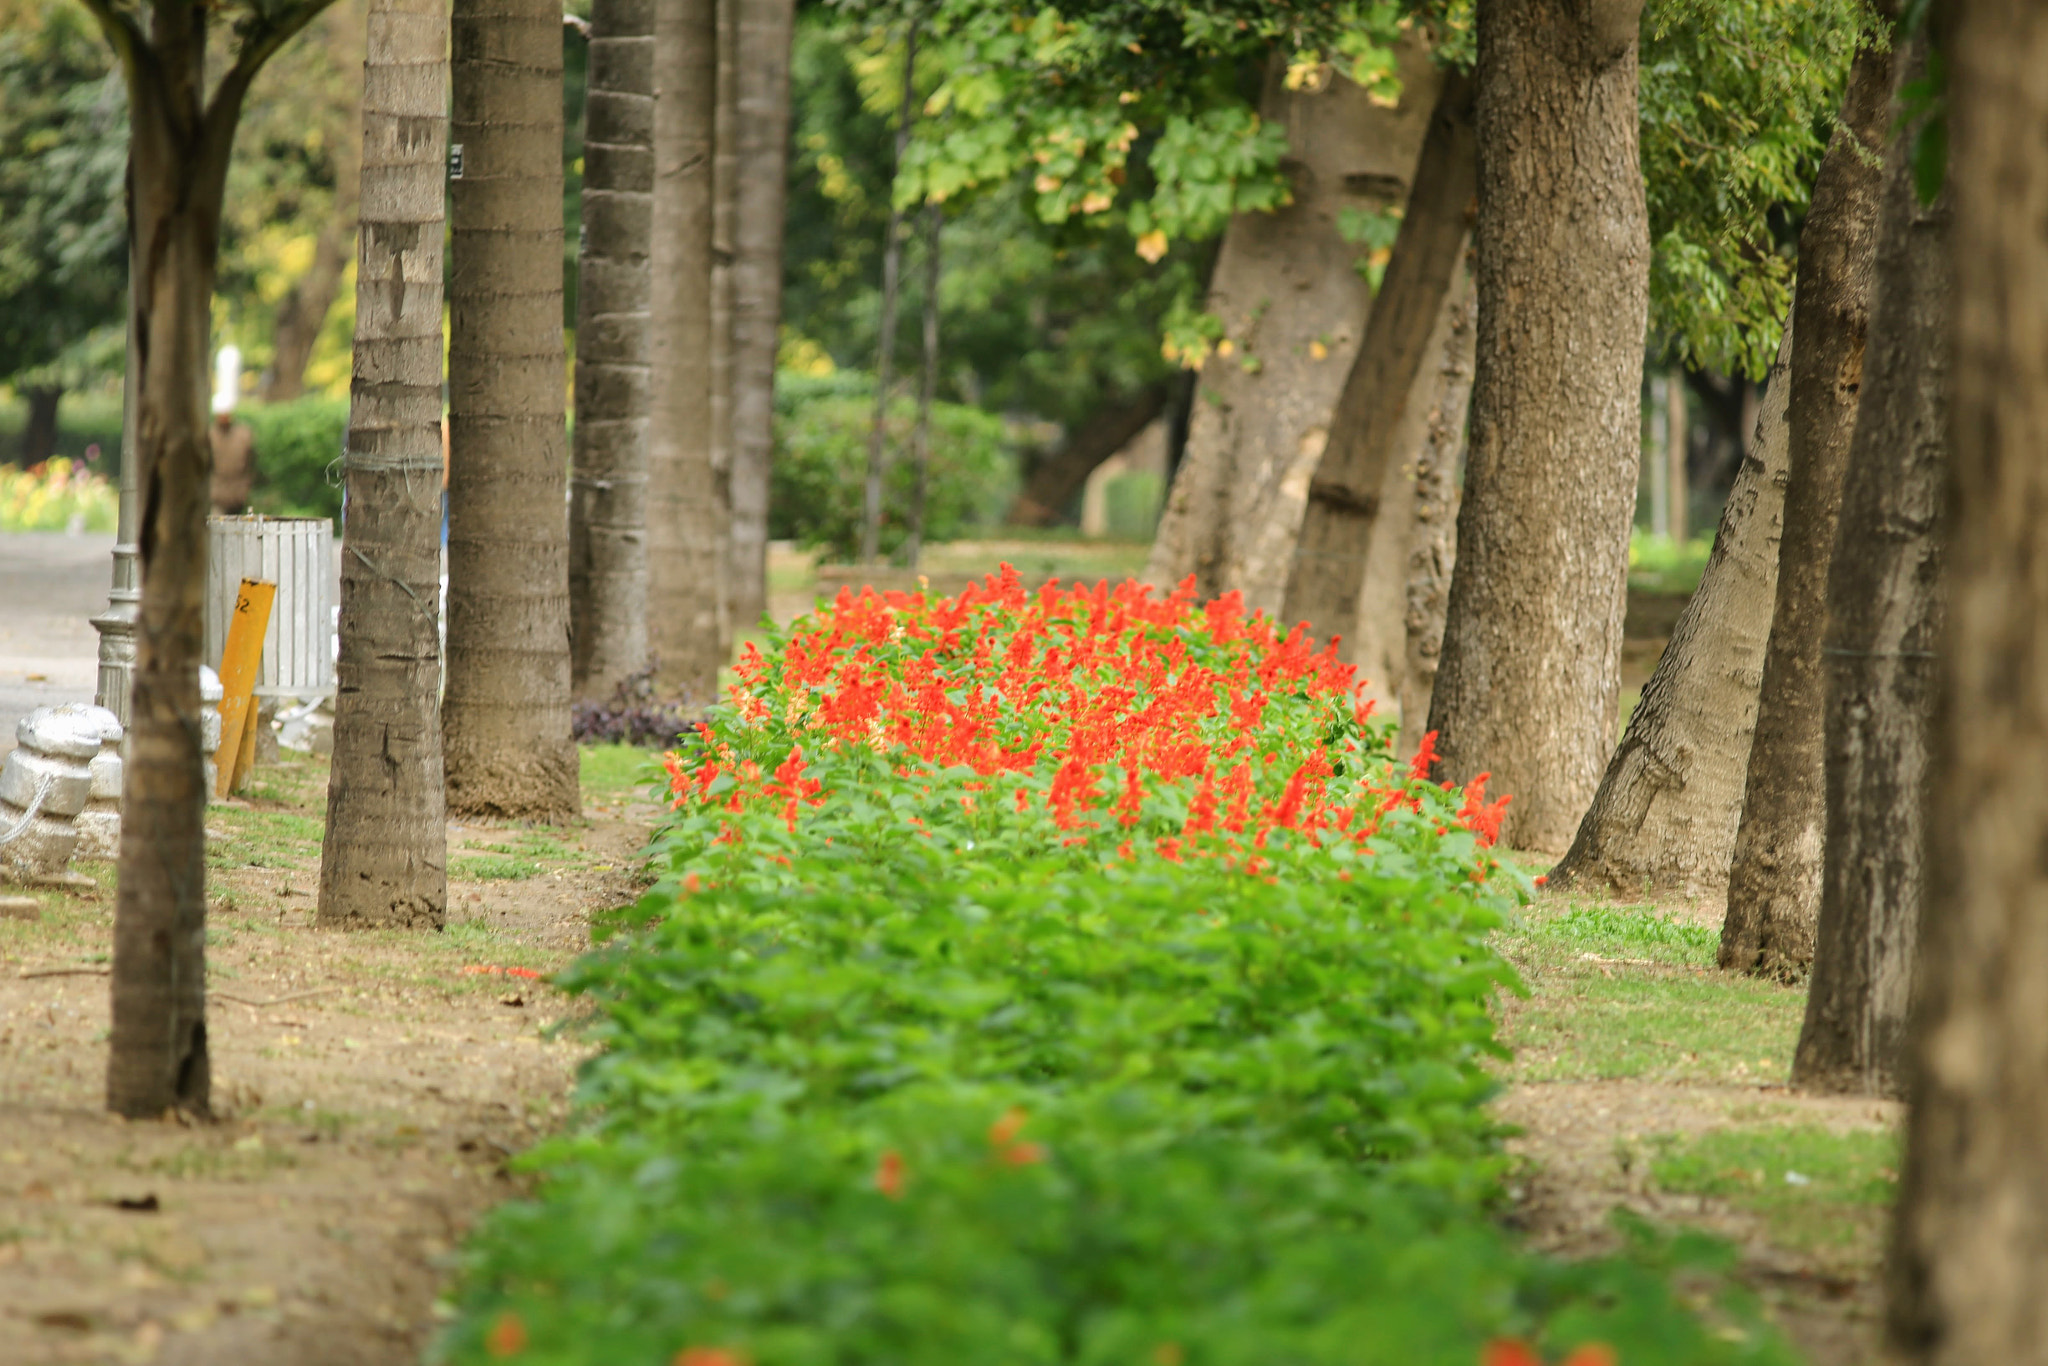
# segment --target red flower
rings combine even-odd
[[[1427,781],[1438,757],[1435,748],[1438,732],[1433,730],[1425,734],[1410,765],[1409,776],[1413,779]]]
[[[905,1181],[905,1166],[900,1153],[892,1149],[884,1152],[879,1161],[874,1177],[874,1183],[877,1190],[889,1199],[898,1200],[902,1198]]]
[[[1589,1343],[1576,1348],[1563,1362],[1561,1366],[1618,1366],[1620,1356],[1613,1348],[1603,1343]]]
[[[501,1313],[485,1336],[484,1345],[490,1356],[497,1358],[510,1358],[522,1352],[528,1344],[529,1338],[527,1330],[520,1317],[513,1311],[507,1310]]]
[[[1542,1366],[1541,1358],[1532,1346],[1518,1339],[1497,1339],[1487,1344],[1481,1351],[1480,1360],[1481,1366]]]
[[[750,1359],[742,1352],[724,1347],[691,1346],[681,1350],[671,1359],[671,1366],[749,1366]]]

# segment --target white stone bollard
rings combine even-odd
[[[66,867],[79,839],[74,819],[90,800],[93,777],[90,762],[100,753],[102,724],[92,706],[72,705],[36,709],[20,721],[17,728],[18,748],[10,752],[0,770],[0,869],[13,879],[33,884],[67,881]]]
[[[202,665],[200,669],[200,691],[202,706],[202,749],[205,756],[204,766],[205,788],[209,802],[213,800],[217,785],[216,756],[223,738],[223,721],[218,708],[225,692],[218,674],[212,668]]]
[[[123,773],[122,743],[125,731],[115,714],[105,708],[91,707],[87,711],[97,714],[100,725],[100,751],[89,763],[92,783],[88,801],[74,821],[79,837],[74,857],[112,860],[118,857]]]

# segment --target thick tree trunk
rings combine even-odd
[[[781,312],[784,226],[791,113],[790,68],[795,0],[740,0],[738,5],[737,158],[732,313],[732,423],[730,617],[735,628],[752,628],[767,608],[766,550],[773,439],[773,398]]]
[[[23,394],[27,407],[26,420],[20,440],[19,456],[23,466],[31,466],[47,460],[55,453],[60,405],[64,390],[57,385],[35,385],[26,387]]]
[[[1896,139],[1889,153],[1865,372],[1828,587],[1826,753],[1826,851],[1813,976],[1791,1076],[1796,1086],[1857,1094],[1903,1095],[1906,1035],[1921,904],[1925,785],[1942,609],[1940,524],[1948,437],[1948,351],[1951,293],[1947,201],[1926,209],[1917,202],[1908,139]],[[1916,80],[1925,64],[1924,41],[1901,53],[1902,80]]]
[[[1173,381],[1161,381],[1133,393],[1120,393],[1107,396],[1100,407],[1067,434],[1060,448],[1044,457],[1031,469],[1004,519],[1011,524],[1030,526],[1053,526],[1064,518],[1094,470],[1140,434],[1166,411],[1176,392]]]
[[[892,384],[903,243],[903,211],[895,205],[892,199],[884,243],[882,289],[875,372],[875,407],[870,426],[868,458],[865,474],[860,562],[865,565],[877,564],[881,549],[880,534],[884,511],[884,478],[887,460],[887,423]],[[911,16],[905,38],[901,99],[894,141],[894,167],[900,167],[908,145],[916,107],[914,86],[918,27],[916,15]]]
[[[573,688],[578,696],[602,699],[648,663],[648,484],[651,206],[654,177],[654,0],[597,0],[592,9],[579,279],[569,574]]]
[[[451,184],[449,581],[444,734],[448,807],[454,813],[561,822],[578,814],[578,759],[570,728],[564,355],[562,324],[561,16],[559,6],[540,0],[459,0],[454,8],[450,140],[464,147],[464,176]]]
[[[648,637],[664,692],[701,708],[715,699],[717,672],[725,661],[725,489],[713,463],[711,389],[714,161],[717,61],[715,0],[674,0],[655,7],[655,175],[653,205],[648,533]]]
[[[1569,851],[1548,876],[1553,887],[1585,887],[1633,898],[1648,895],[1712,898],[1724,894],[1741,805],[1777,577],[1788,455],[1788,413],[1795,326],[1789,319],[1766,388],[1759,420],[1723,512],[1708,563],[1642,695]]]
[[[1945,40],[1952,135],[1954,317],[1947,603],[1930,790],[1921,969],[1913,1030],[1913,1083],[1888,1295],[1890,1345],[1897,1361],[1936,1366],[2048,1361],[2048,1085],[2048,804],[2048,459],[2048,105],[2048,10],[2029,0],[1957,0]]]
[[[344,530],[337,696],[316,924],[334,928],[441,928],[446,906],[446,844],[439,625],[443,248],[448,21],[440,0],[371,0],[365,68],[364,174],[352,391],[345,474],[348,513]]]
[[[1826,614],[1826,583],[1861,378],[1882,180],[1881,155],[1891,87],[1892,55],[1866,46],[1853,61],[1838,127],[1819,171],[1801,238],[1789,415],[1790,457],[1776,593],[1737,837],[1732,857],[1719,962],[1725,968],[1790,979],[1804,975],[1811,963],[1820,889],[1824,829],[1822,633]]]
[[[1351,633],[1357,617],[1383,489],[1397,453],[1396,436],[1463,257],[1477,175],[1470,77],[1454,71],[1444,75],[1419,156],[1406,209],[1360,345],[1331,419],[1330,434],[1311,479],[1296,550],[1288,570],[1281,620],[1306,623],[1316,641]],[[1406,529],[1393,523],[1397,538]]]
[[[1471,346],[1473,298],[1470,272],[1461,265],[1443,298],[1424,352],[1425,358],[1391,431],[1391,454],[1386,461],[1364,565],[1351,623],[1341,631],[1342,654],[1360,670],[1360,682],[1375,705],[1398,708],[1404,693],[1410,644],[1411,541],[1426,534],[1417,516],[1456,515],[1457,491],[1452,488],[1448,507],[1423,508],[1419,484],[1447,378],[1441,367],[1451,345]],[[1463,366],[1464,397],[1456,415],[1450,477],[1455,480],[1462,455],[1465,418],[1469,409],[1470,357]],[[1435,608],[1434,640],[1422,696],[1424,713],[1440,647],[1443,600]],[[1440,588],[1446,596],[1453,556],[1442,561],[1446,576]],[[1446,542],[1452,539],[1449,525],[1441,529]],[[1412,718],[1419,728],[1427,714]]]
[[[1615,733],[1629,532],[1640,460],[1642,345],[1647,313],[1648,221],[1637,151],[1637,6],[1628,0],[1482,0],[1477,12],[1479,205],[1476,228],[1478,305],[1475,385],[1466,481],[1443,651],[1430,712],[1445,777],[1461,782],[1491,771],[1495,790],[1513,795],[1502,836],[1514,848],[1563,850],[1597,788]]]
[[[733,315],[739,164],[737,119],[739,0],[718,0],[716,20],[717,69],[713,138],[712,256],[709,369],[710,387],[710,457],[719,502],[716,512],[716,535],[719,647],[721,661],[730,657],[732,631],[730,569],[732,554],[732,495],[734,395]]]
[[[1397,109],[1379,107],[1349,79],[1336,75],[1317,88],[1286,89],[1283,63],[1269,69],[1261,104],[1262,118],[1287,128],[1293,203],[1277,212],[1238,215],[1228,227],[1211,280],[1207,308],[1223,320],[1229,346],[1208,358],[1199,377],[1186,446],[1174,476],[1145,573],[1146,581],[1167,588],[1193,573],[1201,595],[1241,589],[1250,608],[1280,610],[1311,479],[1332,430],[1335,407],[1366,330],[1371,291],[1357,270],[1358,248],[1342,240],[1336,221],[1345,208],[1380,208],[1405,203],[1443,76],[1418,38],[1402,46],[1399,66],[1405,92]]]
[[[1461,473],[1473,379],[1476,324],[1476,300],[1468,273],[1455,284],[1447,302],[1448,326],[1443,331],[1439,364],[1421,377],[1434,388],[1423,410],[1427,427],[1415,461],[1403,600],[1403,663],[1397,687],[1401,724],[1399,753],[1411,757],[1422,740],[1440,657],[1451,581],[1456,559],[1456,521],[1461,499]]]
[[[160,0],[147,16],[147,33],[128,13],[99,5],[93,12],[122,60],[132,114],[128,185],[131,256],[131,335],[140,354],[135,395],[141,590],[132,680],[110,987],[109,1109],[130,1118],[159,1117],[174,1108],[204,1115],[209,1105],[210,1067],[205,1016],[205,808],[199,687],[211,458],[206,409],[208,339],[222,205],[233,135],[250,82],[276,47],[319,12],[319,2],[271,12],[239,33],[235,60],[205,100],[206,9]]]

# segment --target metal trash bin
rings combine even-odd
[[[254,693],[261,698],[311,699],[334,693],[333,635],[338,576],[331,523],[325,518],[280,518],[247,515],[209,517],[208,571],[204,626],[204,660],[218,666],[240,582],[245,578],[275,582],[277,590]]]

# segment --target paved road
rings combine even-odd
[[[35,707],[72,701],[91,701],[96,687],[98,638],[88,619],[107,606],[114,539],[110,534],[67,535],[61,532],[0,532],[0,754],[14,747],[17,720]]]

